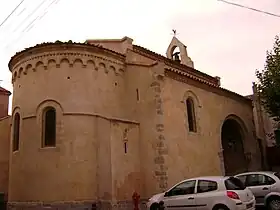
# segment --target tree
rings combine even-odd
[[[275,121],[280,122],[280,41],[279,36],[275,36],[275,40],[272,51],[267,51],[267,53],[266,60],[264,68],[262,71],[256,71],[256,75],[258,80],[257,86],[260,96],[262,104],[271,117],[273,117]]]

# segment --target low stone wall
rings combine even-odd
[[[134,208],[132,201],[119,201],[115,202],[103,201],[80,201],[78,202],[55,202],[51,203],[39,202],[10,202],[9,201],[7,210],[133,210]],[[142,199],[140,202],[139,207],[140,210],[146,210],[146,200]]]

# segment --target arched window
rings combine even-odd
[[[55,108],[51,107],[48,107],[44,110],[43,115],[43,133],[42,131],[43,137],[43,147],[55,147],[56,145],[56,112]]]
[[[19,149],[19,145],[20,129],[20,114],[18,113],[17,112],[14,116],[13,131],[13,151],[18,151]]]
[[[198,131],[197,130],[196,126],[195,111],[193,99],[189,97],[186,101],[187,115],[188,123],[189,131],[194,132]]]

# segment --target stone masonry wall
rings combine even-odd
[[[35,202],[13,202],[8,204],[8,210],[45,210],[43,209],[52,210],[131,210],[134,208],[133,204],[131,200],[123,200],[121,201],[117,201],[113,203],[104,201],[88,201],[66,202],[55,202],[51,203]],[[146,210],[146,200],[140,200],[139,209],[142,210]]]
[[[162,104],[161,91],[160,76],[156,76],[157,81],[153,82],[152,85],[155,94],[156,112],[156,122],[155,129],[157,133],[156,146],[155,148],[156,152],[156,156],[154,160],[155,168],[155,175],[158,180],[159,185],[158,187],[161,192],[165,191],[167,187],[167,183],[168,177],[167,172],[167,168],[165,164],[165,157],[168,153],[168,152],[165,141],[164,130],[163,117],[164,113]]]

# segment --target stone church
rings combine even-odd
[[[220,87],[220,78],[210,76],[196,69],[192,60],[188,55],[186,46],[174,36],[167,50],[166,57],[134,44],[131,38],[125,37],[121,39],[88,40],[84,43],[63,42],[45,43],[28,48],[14,55],[9,62],[9,68],[12,73],[13,92],[12,115],[0,121],[0,135],[5,137],[1,142],[10,142],[5,150],[9,152],[9,170],[6,192],[10,209],[41,209],[45,208],[52,209],[131,209],[132,192],[140,193],[141,199],[146,199],[153,194],[166,190],[180,180],[196,176],[232,174],[249,170],[256,170],[260,168],[259,148],[256,139],[252,108],[252,100]]]

